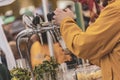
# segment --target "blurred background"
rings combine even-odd
[[[16,17],[18,17],[22,14],[26,12],[26,14],[29,10],[29,12],[33,12],[37,9],[41,9],[42,5],[42,1],[40,0],[16,0],[15,2],[11,4],[6,6],[0,7],[0,15],[8,15],[12,14]],[[48,0],[49,2],[49,6],[50,10],[55,10],[56,7],[64,8],[68,5],[72,5],[73,4],[72,0]]]

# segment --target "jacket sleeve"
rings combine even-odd
[[[117,8],[110,5],[111,6],[107,6],[103,11],[99,17],[94,23],[90,25],[86,31],[87,32],[82,32],[82,30],[81,30],[73,19],[69,17],[67,17],[61,22],[60,29],[61,33],[66,44],[69,50],[70,50],[77,56],[81,58],[92,60],[97,59],[99,59],[105,55],[106,55],[111,52],[111,51],[115,45],[118,40],[119,40],[119,36],[117,35],[120,35],[120,12],[118,10],[118,6]]]

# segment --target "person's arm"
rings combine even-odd
[[[87,32],[82,32],[80,28],[77,25],[72,18],[68,17],[64,18],[61,23],[60,26],[61,33],[69,50],[71,50],[75,55],[85,59],[93,60],[98,58],[99,59],[105,55],[106,55],[111,52],[111,51],[119,39],[120,37],[120,10],[119,12],[118,8],[120,9],[118,6],[112,7],[114,4],[111,7],[111,5],[106,7],[103,11],[99,17],[95,22],[96,23],[91,24],[86,31]],[[62,15],[64,15],[63,13]]]

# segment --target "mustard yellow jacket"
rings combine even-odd
[[[120,38],[120,0],[116,0],[116,1],[110,4],[103,10],[98,18],[95,22],[96,23],[91,24],[86,31],[87,32],[82,32],[82,30],[76,25],[76,21],[75,23],[74,20],[68,17],[67,17],[61,22],[60,26],[60,30],[63,37],[65,41],[68,48],[77,56],[81,58],[88,59],[89,59],[90,62],[97,65],[101,67],[102,71],[102,80],[120,80],[120,40],[119,42]]]

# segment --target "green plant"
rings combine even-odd
[[[51,57],[50,61],[45,60],[47,61],[43,61],[43,63],[38,65],[37,67],[36,65],[33,71],[35,76],[35,80],[42,80],[40,79],[44,80],[44,74],[46,78],[47,77],[51,77],[52,79],[53,80],[57,80],[56,77],[57,72],[56,72],[58,68],[59,65],[53,57]],[[30,80],[31,76],[29,71],[26,69],[19,68],[15,68],[11,70],[10,73],[12,77],[12,79],[10,80]]]
[[[57,70],[59,65],[53,57],[51,57],[50,61],[43,61],[43,63],[39,65],[34,68],[34,72],[36,79],[37,80],[42,80],[40,79],[44,80],[44,75],[46,75],[46,77],[49,77],[49,74],[51,76],[52,80],[57,80],[56,77],[56,73],[57,75],[56,70]]]
[[[29,71],[26,69],[19,68],[15,68],[11,70],[10,73],[12,77],[12,79],[10,80],[30,80],[31,76]]]

